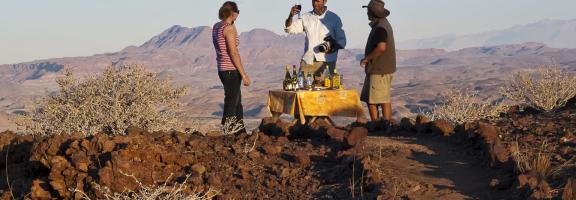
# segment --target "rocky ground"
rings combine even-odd
[[[402,119],[390,135],[376,129],[369,132],[364,126],[352,124],[345,127],[333,127],[321,122],[307,126],[290,126],[289,122],[264,118],[258,131],[248,134],[222,136],[215,134],[169,132],[150,133],[134,128],[129,129],[126,136],[111,137],[104,135],[85,137],[76,134],[47,137],[20,136],[10,132],[0,133],[0,190],[2,199],[48,199],[64,199],[81,198],[83,192],[94,199],[105,197],[107,187],[112,193],[138,189],[142,185],[151,186],[186,182],[185,193],[214,193],[216,199],[528,199],[571,199],[576,191],[576,166],[574,157],[576,125],[576,107],[573,103],[551,115],[531,110],[512,109],[496,122],[469,122],[455,127],[442,120],[429,122],[424,118]]]
[[[572,100],[566,107],[553,113],[542,113],[529,109],[520,111],[515,108],[499,121],[496,124],[503,142],[508,148],[517,167],[518,180],[515,186],[520,189],[518,195],[537,198],[570,199],[576,199],[576,185],[570,183],[576,183],[576,156],[574,153],[576,149],[576,109],[576,101]]]
[[[167,180],[171,183],[182,181],[189,174],[190,192],[206,192],[211,188],[219,191],[218,199],[339,199],[350,198],[350,185],[355,185],[357,195],[361,194],[373,200],[379,194],[377,183],[361,176],[363,169],[362,161],[355,151],[367,134],[366,129],[361,127],[337,129],[333,127],[328,131],[323,127],[288,127],[289,123],[279,122],[263,127],[269,134],[259,132],[249,135],[209,137],[198,134],[172,133],[149,133],[136,129],[129,129],[126,136],[109,137],[104,135],[86,138],[78,135],[69,135],[38,138],[27,136],[18,136],[10,132],[1,133],[0,143],[7,162],[3,158],[1,164],[3,171],[2,180],[3,198],[11,198],[10,188],[16,198],[48,199],[53,198],[79,198],[82,194],[73,192],[74,188],[94,197],[103,197],[102,191],[97,189],[96,185],[107,187],[113,192],[138,189],[139,185],[132,176],[145,185],[163,184]],[[276,125],[291,129],[292,135],[286,135]],[[334,134],[335,139],[326,135],[327,131]]]

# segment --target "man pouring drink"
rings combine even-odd
[[[303,124],[313,123],[318,119],[324,119],[333,124],[330,116],[356,117],[359,122],[364,121],[364,111],[361,105],[360,100],[356,91],[343,89],[342,76],[337,74],[336,66],[338,51],[346,46],[346,37],[340,17],[326,8],[327,0],[311,0],[313,10],[308,12],[301,12],[302,8],[299,4],[292,6],[288,17],[285,21],[285,32],[289,34],[305,34],[304,52],[300,62],[300,74],[290,77],[287,67],[285,81],[295,77],[301,78],[306,77],[308,87],[296,87],[296,89],[275,90],[269,91],[268,107],[273,117],[278,117],[282,113],[294,115],[295,123],[299,121]],[[314,76],[314,84],[310,79]],[[309,91],[300,91],[304,89]]]
[[[305,40],[304,53],[300,65],[300,71],[306,74],[312,74],[318,80],[323,80],[324,69],[328,69],[331,74],[335,73],[338,50],[343,49],[346,45],[346,38],[345,33],[342,27],[342,22],[339,16],[328,10],[326,4],[328,0],[312,0],[313,11],[300,14],[302,9],[300,4],[293,6],[290,11],[288,18],[285,22],[285,32],[289,34],[297,34],[304,33],[306,37]],[[298,14],[298,18],[294,19],[295,14]]]

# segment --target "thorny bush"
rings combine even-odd
[[[59,87],[59,93],[55,95],[44,98],[32,112],[19,121],[19,126],[29,133],[51,135],[56,134],[81,132],[86,135],[91,135],[101,132],[112,135],[123,135],[127,128],[133,126],[151,131],[168,130],[182,126],[177,111],[181,106],[177,100],[186,94],[186,87],[173,87],[168,79],[161,80],[156,73],[149,72],[141,65],[120,65],[107,67],[102,74],[87,76],[81,81],[76,80],[71,71],[67,70],[64,78],[57,80]]]
[[[554,111],[565,106],[570,99],[576,96],[576,76],[572,73],[562,71],[558,66],[553,64],[548,66],[543,67],[527,71],[522,71],[517,73],[510,79],[507,87],[502,90],[502,93],[508,98],[517,102],[534,108],[542,111],[549,112]]]
[[[431,112],[423,113],[427,117],[432,120],[440,119],[444,119],[456,124],[461,124],[468,121],[474,121],[482,119],[495,119],[499,118],[500,114],[504,112],[508,109],[508,106],[504,104],[502,100],[497,100],[481,99],[478,95],[478,91],[470,91],[455,89],[450,89],[440,95],[441,103],[435,106]]]

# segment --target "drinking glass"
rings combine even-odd
[[[297,9],[299,10],[298,12],[298,16],[300,19],[300,14],[302,10],[302,1],[300,0],[298,1],[297,1],[295,5],[296,5]]]

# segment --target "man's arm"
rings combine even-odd
[[[387,31],[383,28],[377,28],[374,31],[373,41],[377,43],[374,49],[370,52],[361,60],[360,65],[363,66],[367,65],[371,60],[380,56],[384,54],[387,48],[387,39],[388,35]]]
[[[298,34],[303,32],[303,26],[302,19],[298,19],[294,22],[293,23],[293,18],[296,13],[299,12],[301,12],[295,7],[297,6],[293,6],[289,15],[285,22],[285,32],[289,34]]]
[[[361,61],[361,65],[364,66],[370,61],[375,58],[380,56],[384,54],[386,50],[387,46],[385,42],[382,42],[378,43],[375,49],[367,55]]]
[[[340,47],[343,49],[345,48],[347,43],[345,31],[343,29],[343,24],[341,20],[337,15],[336,17],[336,21],[335,34],[335,38],[334,38]]]

